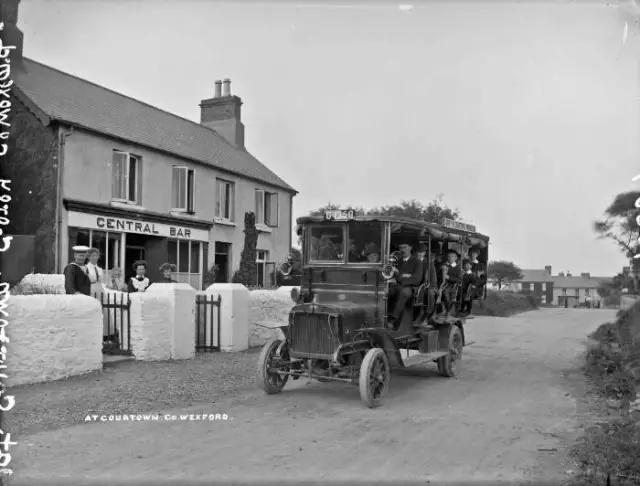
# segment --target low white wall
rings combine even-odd
[[[130,309],[131,317],[131,350],[136,360],[149,361],[166,360],[171,358],[173,313],[173,305],[171,296],[161,293],[144,292],[146,293],[133,293],[129,295],[131,303]]]
[[[102,347],[103,317],[100,304],[96,299],[84,296],[50,295],[11,296],[8,303],[9,324],[6,329],[10,341],[7,345],[8,386],[36,383],[61,379],[101,369],[103,364]]]
[[[294,304],[290,295],[292,287],[282,287],[276,290],[254,290],[250,292],[249,313],[249,347],[258,347],[263,345],[269,340],[275,337],[281,339],[285,339],[282,330],[276,328],[288,324],[288,315],[290,310]]]

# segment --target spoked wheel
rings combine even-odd
[[[461,332],[457,325],[452,325],[449,336],[449,353],[437,360],[438,371],[445,377],[454,377],[457,373],[457,362],[462,358],[463,342]]]
[[[377,348],[372,348],[366,354],[361,365],[359,375],[359,390],[362,401],[370,408],[380,407],[388,391],[390,379],[390,366],[385,352],[381,349]]]
[[[257,375],[258,381],[263,387],[266,393],[270,395],[280,393],[283,389],[289,379],[289,375],[280,375],[270,370],[274,364],[274,359],[276,352],[282,341],[278,339],[274,339],[265,344],[260,354],[258,361]],[[288,352],[284,349],[281,357],[288,360]]]

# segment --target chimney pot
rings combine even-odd
[[[550,276],[552,272],[552,266],[545,266],[545,270]]]
[[[230,87],[231,82],[229,78],[225,78],[223,81],[223,96],[231,96]]]
[[[222,81],[220,80],[216,80],[215,83],[215,91],[214,98],[219,98],[221,97],[222,89]]]

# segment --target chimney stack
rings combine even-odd
[[[550,276],[552,273],[552,266],[545,266],[545,270]]]
[[[23,47],[23,34],[17,26],[18,20],[18,13],[20,0],[0,0],[0,21],[4,24],[3,29],[0,33],[3,47],[11,46],[15,46],[15,49],[11,49],[10,57],[11,61],[18,63],[22,61]]]
[[[224,138],[231,144],[238,149],[245,150],[244,140],[245,128],[241,121],[241,113],[242,99],[231,94],[230,89],[231,80],[226,77],[223,81],[217,80],[215,83],[215,92],[213,98],[202,100],[200,104],[201,112],[201,124],[215,131]]]
[[[568,277],[572,277],[572,275],[568,270],[566,276]]]
[[[581,277],[584,278],[590,279],[590,273],[586,272],[587,273],[581,273]]]

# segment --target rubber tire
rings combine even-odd
[[[455,361],[457,361],[461,358],[453,359],[450,351],[450,353],[438,359],[437,361],[438,370],[441,375],[450,378],[456,376]],[[449,336],[449,350],[453,342],[457,340],[460,344],[459,357],[462,353],[462,335],[458,325],[451,325],[451,328]]]
[[[388,359],[384,351],[379,348],[371,348],[366,354],[362,362],[359,372],[359,389],[361,400],[370,408],[376,408],[381,406],[387,394],[389,388],[391,369]],[[378,398],[373,398],[373,391],[369,379],[372,367],[381,360],[384,365],[384,369],[385,377],[383,390]]]
[[[284,388],[289,379],[289,375],[280,376],[278,381],[274,383],[270,381],[270,377],[274,375],[267,372],[267,368],[268,368],[275,352],[282,342],[281,340],[275,338],[266,343],[263,347],[258,359],[257,374],[258,383],[261,384],[265,392],[270,395],[280,393]]]

